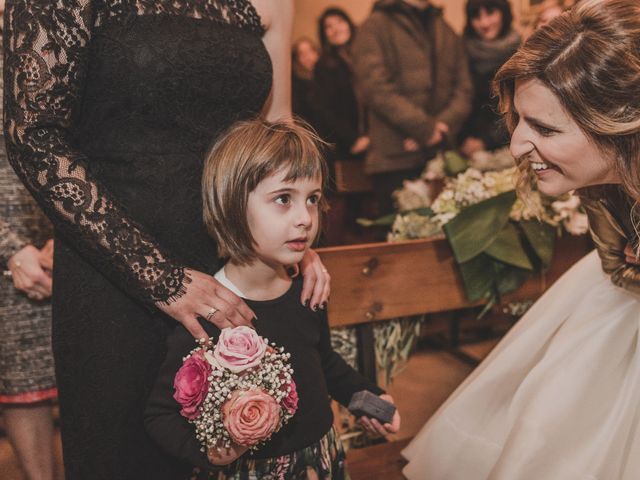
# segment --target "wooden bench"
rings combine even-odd
[[[474,306],[466,300],[463,285],[451,249],[445,239],[432,239],[393,243],[379,243],[325,248],[317,250],[332,277],[331,299],[327,310],[331,327],[354,326],[358,329],[360,365],[364,373],[371,378],[376,377],[372,327],[373,322],[389,320],[396,317],[450,311]],[[353,480],[398,479],[402,478],[401,470],[404,462],[399,453],[410,439],[353,450],[348,453],[349,469]],[[516,292],[506,297],[506,301],[536,298],[578,260],[592,248],[588,236],[574,237],[566,235],[558,240],[552,265],[549,271],[533,276]]]

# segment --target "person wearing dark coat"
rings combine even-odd
[[[313,108],[311,104],[311,93],[313,86],[313,79],[314,69],[319,57],[319,50],[313,41],[306,37],[301,37],[293,44],[292,51],[292,112],[298,117],[303,119],[309,123],[314,124]]]
[[[356,35],[355,25],[347,13],[340,8],[330,8],[325,10],[318,20],[318,33],[322,52],[314,71],[313,85],[311,102],[313,110],[311,122],[322,138],[330,144],[327,155],[330,172],[329,190],[328,194],[331,206],[328,219],[322,239],[324,244],[331,245],[348,243],[359,236],[356,220],[357,216],[366,216],[362,211],[366,199],[360,196],[337,193],[337,187],[335,181],[335,162],[362,159],[369,145],[369,139],[366,132],[365,114],[353,73],[352,45]]]
[[[367,154],[367,172],[372,174],[381,214],[392,209],[391,192],[402,185],[403,180],[418,175],[446,138],[455,138],[471,109],[472,89],[465,52],[460,38],[443,19],[442,10],[431,5],[428,0],[379,0],[375,4],[371,15],[360,28],[354,44],[354,70],[367,106],[371,144]]]

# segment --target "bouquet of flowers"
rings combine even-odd
[[[585,234],[588,228],[586,214],[581,211],[579,198],[569,194],[555,201],[534,189],[525,202],[516,197],[515,186],[517,168],[507,149],[496,152],[485,152],[466,161],[454,152],[444,152],[431,161],[419,179],[405,181],[402,189],[393,193],[399,212],[373,221],[359,221],[364,225],[391,225],[388,241],[396,241],[445,236],[452,248],[470,303],[486,297],[489,308],[502,295],[518,288],[531,273],[549,267],[553,255],[555,240],[563,229],[574,235]],[[442,182],[442,187],[437,195],[433,197],[430,185],[433,181]]]
[[[298,397],[295,383],[292,377],[293,371],[289,363],[290,355],[281,348],[261,337],[248,326],[222,329],[218,342],[214,346],[201,342],[185,358],[174,379],[174,398],[181,407],[180,414],[195,426],[196,436],[212,463],[229,463],[248,449],[257,449],[294,416],[298,405]],[[237,453],[230,457],[223,455],[223,450]]]

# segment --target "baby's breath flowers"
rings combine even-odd
[[[252,328],[242,327],[223,329],[215,347],[201,343],[185,357],[182,366],[176,375],[174,383],[175,392],[174,397],[182,407],[181,414],[195,426],[196,436],[205,452],[213,448],[231,448],[234,444],[255,450],[291,419],[297,409],[298,398],[290,361],[290,354],[280,347],[259,336]]]

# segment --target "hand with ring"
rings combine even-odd
[[[52,279],[50,275],[42,266],[42,256],[40,251],[34,245],[27,245],[12,256],[7,263],[15,288],[25,293],[30,299],[37,300],[42,300],[51,296],[52,290]]]
[[[218,282],[215,278],[207,274],[191,269],[185,269],[187,279],[184,284],[185,293],[178,298],[167,303],[156,303],[158,308],[178,321],[189,331],[194,338],[208,340],[208,336],[198,320],[199,316],[220,329],[244,325],[251,326],[256,314],[249,308],[243,300]]]

